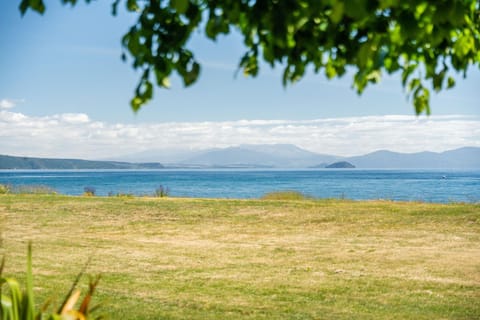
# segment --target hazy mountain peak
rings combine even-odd
[[[259,145],[247,144],[233,146],[221,149],[214,149],[208,150],[198,155],[186,159],[181,163],[190,164],[194,164],[208,166],[229,166],[233,165],[252,166],[289,167],[298,167],[296,168],[309,167],[321,163],[330,162],[340,158],[335,156],[323,155],[308,151],[291,144],[263,144]]]

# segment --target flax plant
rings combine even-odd
[[[91,299],[100,279],[100,276],[90,280],[89,289],[78,308],[76,307],[81,295],[81,291],[76,287],[84,272],[85,268],[78,274],[69,291],[57,311],[53,313],[47,312],[48,306],[48,302],[38,309],[34,298],[33,285],[32,258],[32,252],[31,244],[28,245],[26,280],[25,288],[23,291],[19,282],[13,278],[3,276],[3,271],[5,260],[3,257],[0,267],[0,320],[79,320],[100,319],[104,316],[92,316],[89,314],[98,307],[90,308]],[[4,287],[8,290],[3,291]]]

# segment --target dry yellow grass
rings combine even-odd
[[[34,246],[34,268],[37,295],[46,298],[65,291],[75,274],[89,257],[94,258],[88,272],[104,274],[96,301],[105,300],[113,319],[286,319],[480,319],[480,206],[471,204],[441,204],[315,200],[233,200],[71,197],[48,195],[1,195],[0,200],[2,250],[7,258],[6,273],[22,274],[25,263],[26,243],[32,239]]]

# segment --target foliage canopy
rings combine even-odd
[[[129,54],[133,61],[133,68],[142,70],[140,80],[130,105],[136,111],[153,97],[153,82],[167,89],[170,85],[169,78],[174,71],[182,78],[185,87],[195,83],[200,75],[201,66],[188,46],[188,41],[194,31],[200,28],[204,30],[207,37],[214,40],[221,34],[229,34],[234,27],[242,36],[246,51],[240,60],[239,67],[247,75],[255,77],[258,73],[261,59],[273,67],[278,65],[283,71],[283,86],[302,79],[307,69],[312,67],[315,73],[323,72],[329,79],[343,76],[347,70],[354,70],[353,86],[360,95],[370,83],[378,83],[384,73],[401,73],[401,82],[413,104],[417,114],[430,113],[430,88],[437,92],[454,87],[455,83],[452,73],[461,72],[465,76],[468,69],[475,66],[480,67],[480,1],[475,0],[240,0],[112,0],[112,14],[116,15],[119,4],[124,4],[128,11],[136,13],[139,18],[122,39],[124,61]],[[44,0],[21,0],[20,8],[22,15],[30,8],[42,14],[45,10]],[[78,0],[60,0],[65,4],[75,5]]]

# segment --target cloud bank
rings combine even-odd
[[[62,114],[40,117],[36,117],[0,109],[0,154],[4,154],[46,157],[66,157],[91,159],[114,158],[118,156],[149,150],[186,149],[196,150],[216,147],[219,148],[242,144],[293,144],[314,152],[344,156],[358,155],[382,149],[387,149],[400,152],[441,151],[467,146],[480,146],[480,117],[474,116],[454,115],[422,117],[399,115],[351,117],[294,121],[288,120],[247,120],[212,122],[183,122],[130,124],[95,121],[84,113]]]

